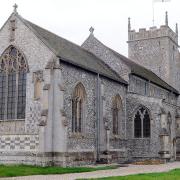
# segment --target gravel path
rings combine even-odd
[[[48,175],[28,176],[24,177],[8,178],[0,178],[0,180],[4,179],[5,180],[74,180],[78,178],[95,178],[99,177],[118,176],[122,176],[126,175],[143,173],[160,172],[165,172],[173,169],[180,168],[180,162],[171,162],[173,163],[169,163],[160,165],[130,165],[127,167],[121,167],[117,169],[109,170],[104,170],[92,172],[82,173],[67,174],[61,175]]]

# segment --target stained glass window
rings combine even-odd
[[[140,107],[137,111],[134,118],[134,137],[137,138],[146,138],[150,137],[150,117],[149,113],[147,109],[143,107]]]
[[[5,111],[5,105],[6,91],[6,74],[4,73],[0,73],[0,118],[1,120],[4,119]]]
[[[25,113],[26,97],[26,74],[25,72],[21,72],[19,73],[18,86],[18,97],[17,112],[17,118],[20,119],[24,119],[25,117]]]
[[[9,46],[5,51],[0,58],[0,120],[22,119],[26,118],[25,117],[26,93],[26,75],[28,71],[28,68],[27,63],[23,55],[13,46]]]
[[[140,112],[138,111],[135,116],[134,123],[134,135],[137,139],[138,138],[142,137],[142,133],[140,132],[142,132],[141,119]]]
[[[16,73],[10,73],[8,76],[8,89],[7,104],[7,119],[13,119],[15,118],[15,114],[16,98]]]
[[[86,94],[84,86],[80,83],[78,84],[77,84],[74,90],[72,102],[72,132],[77,133],[81,133],[82,131],[82,123],[84,114],[84,110],[85,98]]]

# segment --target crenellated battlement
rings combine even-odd
[[[128,33],[128,41],[133,41],[147,39],[162,37],[168,37],[177,44],[178,44],[178,33],[174,32],[170,27],[166,25],[162,25],[162,26],[159,27],[161,28],[157,28],[156,26],[148,28],[150,29],[148,30],[144,28],[139,29],[139,31],[138,32],[134,30],[129,30]]]
[[[154,26],[149,28],[150,29],[141,28],[138,30],[133,30],[131,27],[130,17],[128,20],[128,57],[137,63],[143,66],[148,69],[149,69],[161,78],[172,86],[177,88],[179,86],[177,82],[177,77],[179,77],[179,65],[178,66],[176,65],[179,64],[178,34],[178,24],[176,23],[174,30],[171,29],[168,24],[168,12],[165,12],[165,23],[159,27]]]

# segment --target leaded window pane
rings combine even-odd
[[[76,110],[76,103],[74,99],[72,101],[72,132],[75,132],[75,119],[76,115],[75,112],[76,114],[75,108]]]
[[[3,120],[4,119],[5,111],[5,104],[6,90],[6,74],[2,73],[0,73],[0,120]]]
[[[116,108],[117,109],[113,109],[113,134],[118,134],[118,111],[120,111]]]
[[[79,112],[78,118],[79,116],[78,121],[78,132],[81,132],[81,128],[82,116],[82,101],[80,98],[79,103],[79,107],[78,114]]]
[[[83,105],[85,101],[85,95],[86,93],[84,87],[80,82],[75,88],[74,91],[72,103],[72,132],[79,133],[83,132],[82,131],[82,124],[84,112],[83,112],[84,110]]]
[[[15,114],[16,98],[16,73],[12,73],[8,75],[8,90],[7,105],[7,119],[13,119],[15,118]]]
[[[150,137],[150,118],[147,110],[146,109],[145,114],[143,120],[143,136],[146,137]]]
[[[18,97],[17,112],[17,117],[18,119],[22,119],[25,118],[25,113],[26,97],[26,73],[22,72],[19,73],[18,84]]]
[[[141,130],[142,126],[141,128],[141,119],[140,112],[138,111],[135,116],[134,123],[134,135],[137,139],[138,138],[142,137]]]
[[[0,120],[9,119],[24,119],[25,117],[26,94],[26,74],[28,70],[27,62],[23,56],[14,46],[10,46],[10,47],[6,49],[6,50],[0,58]]]
[[[140,137],[146,138],[150,137],[150,129],[151,131],[150,124],[150,117],[149,113],[147,109],[143,107],[141,107],[141,109],[140,107],[136,113],[134,120],[134,137],[137,138],[142,138]]]

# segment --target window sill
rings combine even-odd
[[[142,137],[140,138],[133,138],[131,139],[140,140],[150,140],[152,138],[150,137],[144,138],[146,137]]]
[[[36,97],[38,98],[34,98],[34,101],[40,101],[40,97]]]
[[[94,139],[94,136],[90,135],[92,134],[78,133],[71,133],[71,135],[70,133],[68,137],[70,138],[83,139]]]
[[[71,133],[69,136],[69,138],[75,138],[82,139],[86,137],[85,134],[81,133]]]
[[[114,135],[111,135],[110,139],[121,139],[121,136],[117,134],[118,135],[112,134]]]

